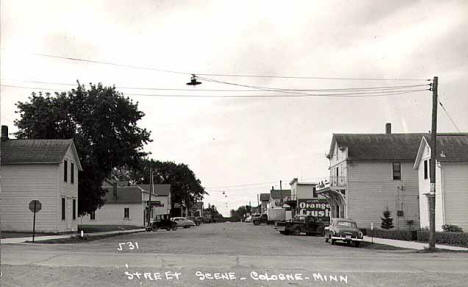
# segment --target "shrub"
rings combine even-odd
[[[368,229],[366,231],[367,236],[371,236],[381,238],[411,241],[413,237],[412,236],[412,232],[408,230],[388,230],[376,229],[372,230]]]
[[[447,232],[463,232],[463,229],[460,227],[456,225],[454,225],[446,224],[442,226],[442,229]]]
[[[454,245],[468,247],[468,233],[458,232],[436,232],[435,235],[435,240],[437,244],[441,244]],[[424,242],[428,242],[429,235],[429,231],[418,231],[417,238],[418,241]]]
[[[383,213],[383,217],[381,217],[382,222],[381,223],[381,228],[386,229],[390,229],[394,227],[393,224],[393,218],[391,217],[391,213],[387,208]]]

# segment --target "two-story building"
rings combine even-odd
[[[435,227],[437,231],[442,231],[442,226],[446,224],[459,226],[466,232],[468,229],[468,134],[437,134],[436,180],[436,186]],[[421,227],[429,227],[428,200],[426,194],[430,192],[430,178],[431,140],[429,135],[422,137],[416,159],[414,163],[414,169],[417,171],[419,180],[419,205],[420,223]]]
[[[294,203],[296,214],[301,215],[309,215],[322,218],[329,220],[330,214],[330,206],[326,197],[322,194],[317,193],[317,183],[308,183],[300,182],[296,177],[290,182],[291,190],[291,199]]]
[[[77,231],[78,197],[78,179],[79,173],[82,169],[76,148],[72,139],[8,139],[8,127],[2,125],[1,150],[1,178],[2,190],[0,197],[1,231],[32,231],[33,215],[29,208],[29,203],[33,200],[39,200],[42,209],[36,214],[36,232],[60,233],[64,232]]]
[[[393,224],[397,229],[409,225],[419,226],[418,173],[413,167],[423,133],[417,133],[397,134],[391,133],[391,124],[386,124],[386,134],[334,134],[332,140],[328,155],[330,176],[328,184],[317,191],[326,196],[331,206],[331,217],[351,218],[357,221],[359,228],[369,228],[372,222],[375,226],[380,226],[383,210],[389,209],[394,220]]]

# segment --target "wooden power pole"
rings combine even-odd
[[[428,195],[427,193],[429,208],[429,250],[435,250],[435,221],[436,183],[436,169],[437,147],[437,117],[438,95],[438,77],[433,77],[432,90],[433,99],[432,104],[432,119],[431,142],[431,147],[430,170],[430,191]]]

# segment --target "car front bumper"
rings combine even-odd
[[[336,236],[331,236],[332,241],[333,240],[350,241],[363,241],[363,239],[361,238],[346,237]]]

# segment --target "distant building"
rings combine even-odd
[[[72,139],[30,139],[26,140],[18,139],[8,139],[8,130],[7,126],[2,126],[1,148],[1,180],[2,190],[0,197],[1,231],[32,231],[33,214],[29,209],[29,203],[33,200],[39,200],[42,208],[36,215],[36,231],[57,233],[73,231],[77,231],[78,197],[78,181],[79,173],[82,169],[76,148]]]
[[[318,194],[316,189],[317,187],[317,183],[300,183],[296,177],[290,182],[291,190],[291,198],[294,203],[295,214],[300,215],[308,215],[325,219],[325,220],[329,220],[330,216],[330,206],[326,197],[322,194]]]
[[[259,196],[260,205],[260,209],[261,213],[262,214],[266,213],[268,206],[268,205],[270,201],[270,193],[261,193]]]
[[[203,202],[195,202],[192,207],[191,209],[192,211],[192,215],[196,217],[202,217],[203,215],[203,206],[204,206]]]
[[[105,201],[104,205],[91,214],[88,214],[82,217],[80,224],[103,225],[124,225],[143,226],[147,225],[147,207],[149,203],[150,185],[123,185],[119,183],[111,181],[105,181],[102,186],[107,192],[104,199]],[[170,184],[155,184],[151,199],[152,210],[151,219],[158,215],[169,214],[171,207],[170,203],[171,197],[170,188]]]
[[[468,134],[439,134],[437,137],[436,180],[436,191],[435,226],[437,231],[441,231],[444,224],[456,225],[463,228],[464,232],[468,231]],[[419,209],[421,227],[429,227],[428,201],[426,194],[430,192],[430,178],[431,142],[430,136],[425,136],[421,139],[414,167],[417,171],[419,179]]]
[[[388,208],[393,218],[393,223],[396,228],[407,226],[409,221],[419,227],[418,173],[413,167],[423,133],[391,134],[391,124],[386,124],[386,134],[334,134],[332,140],[328,154],[330,175],[328,184],[319,188],[318,192],[327,197],[331,206],[332,217],[351,218],[357,221],[359,228],[370,227],[371,223],[380,227],[382,212]]]
[[[270,195],[269,199],[268,208],[284,207],[282,205],[291,199],[291,190],[276,190],[272,187],[270,191]]]

